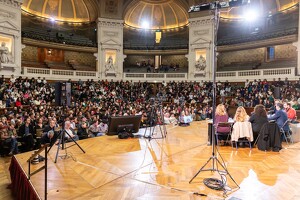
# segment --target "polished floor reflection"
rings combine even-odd
[[[48,199],[55,199],[156,199],[222,199],[226,198],[230,199],[234,197],[238,199],[300,199],[300,144],[296,143],[278,153],[274,152],[265,152],[254,149],[245,148],[233,149],[229,146],[221,146],[219,150],[231,175],[239,185],[239,190],[227,176],[227,193],[225,197],[223,191],[217,191],[209,189],[202,182],[203,178],[214,177],[219,177],[218,173],[201,172],[190,185],[189,181],[205,163],[211,155],[211,147],[207,145],[207,122],[194,122],[188,127],[167,127],[168,133],[166,139],[133,139],[121,140],[114,136],[106,136],[79,141],[86,153],[82,153],[78,147],[74,146],[68,149],[69,159],[59,159],[55,165],[54,161],[56,152],[56,146],[50,152],[48,171],[49,175],[48,184]],[[44,184],[43,173],[42,172],[32,177],[32,183],[42,197]],[[27,165],[26,160],[31,152],[17,155],[17,159],[27,171]],[[196,196],[194,192],[207,195],[207,197]],[[64,150],[59,153],[64,154]]]

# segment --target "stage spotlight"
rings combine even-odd
[[[55,18],[51,17],[50,16],[50,21],[53,22],[55,22]]]
[[[247,21],[256,21],[258,19],[259,15],[255,10],[249,10],[245,12],[243,16],[243,18]]]
[[[150,27],[150,25],[148,21],[144,20],[142,23],[142,28],[147,29],[151,28]]]

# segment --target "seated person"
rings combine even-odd
[[[168,112],[167,111],[164,115],[164,123],[166,124],[170,124],[177,125],[178,122],[176,118],[175,117],[174,113],[171,113],[171,114]]]
[[[258,105],[256,105],[254,109],[254,113],[251,116],[249,120],[250,123],[251,121],[252,127],[254,140],[255,142],[257,138],[262,127],[265,123],[268,123],[267,113],[264,106],[260,104]]]
[[[284,103],[284,107],[287,114],[288,119],[293,123],[295,123],[297,119],[296,111],[293,107],[292,109],[291,103]]]
[[[250,122],[249,121],[249,117],[244,108],[245,107],[239,106],[236,111],[234,118],[235,124],[234,122],[233,129],[231,137],[231,140],[236,142],[239,141],[239,138],[247,138],[248,141],[251,142],[253,141],[253,137],[252,126]]]
[[[229,118],[227,113],[226,110],[225,106],[223,104],[219,104],[216,108],[215,119],[215,124],[216,126],[220,123],[228,122],[228,118]],[[222,144],[226,140],[230,131],[230,127],[217,127],[216,133],[220,133],[223,135],[218,134],[218,140],[221,140]],[[225,134],[222,134],[223,133]]]
[[[17,134],[11,131],[8,130],[11,128],[4,128],[2,123],[0,120],[0,135],[1,145],[5,146],[9,146],[10,151],[9,153],[10,157],[11,155],[19,153],[18,148],[18,143],[16,138],[17,136]],[[14,125],[10,125],[12,126]],[[13,128],[15,127],[11,127]]]
[[[80,139],[84,139],[88,138],[88,131],[87,124],[86,122],[82,122],[78,128],[77,134],[79,138]]]
[[[282,129],[286,132],[290,130],[289,129],[288,123],[285,123],[288,119],[287,113],[285,112],[283,108],[283,104],[282,103],[278,103],[276,106],[276,110],[275,114],[272,115],[268,117],[268,120],[275,120],[276,124],[280,127],[278,128],[284,128]],[[283,141],[283,134],[281,138]]]
[[[184,111],[181,112],[180,120],[179,120],[182,126],[183,125],[189,125],[192,121],[192,117],[188,110]]]
[[[32,118],[28,117],[25,119],[25,123],[20,126],[19,131],[19,136],[21,136],[20,142],[24,142],[24,151],[30,151],[34,149],[35,142],[34,140],[36,137],[34,128],[31,124],[31,119]]]
[[[100,124],[100,126],[98,120],[94,120],[96,121],[93,121],[91,126],[89,128],[89,137],[94,137],[101,136],[105,135],[105,133],[107,130],[107,125],[103,123]]]
[[[41,139],[41,143],[42,145],[48,143],[49,143],[51,147],[55,142],[56,142],[59,135],[57,130],[56,129],[56,124],[55,120],[51,119],[49,122],[49,125],[45,126],[43,130],[43,135]]]
[[[75,140],[75,141],[79,140],[78,134],[77,136],[72,128],[71,130],[71,122],[69,121],[65,121],[64,132],[65,130],[65,138],[67,142],[69,142]]]

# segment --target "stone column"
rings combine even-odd
[[[0,2],[0,74],[9,75],[13,74],[19,76],[21,73],[21,54],[22,50],[21,41],[21,8],[22,0],[5,0]]]
[[[98,63],[97,70],[101,79],[122,79],[123,75],[123,63],[125,57],[123,53],[123,24],[124,24],[123,20],[110,19],[102,18],[98,18],[97,25],[98,23]]]
[[[161,56],[159,55],[155,55],[155,67],[154,65],[155,69],[158,69],[160,67],[161,63]]]
[[[294,45],[297,49],[297,64],[296,71],[296,75],[300,76],[300,20],[298,20],[298,41],[294,43],[293,42],[293,47]],[[299,10],[298,12],[298,16],[300,16],[300,9],[297,10]]]
[[[190,18],[189,21],[190,25],[189,26],[189,53],[187,56],[189,65],[188,70],[188,75],[189,80],[212,80],[212,66],[213,58],[212,60],[213,50],[212,46],[214,38],[213,23],[212,16],[206,16],[204,17]]]

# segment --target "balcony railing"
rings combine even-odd
[[[83,79],[81,80],[92,79],[98,79],[98,72],[85,71],[69,70],[48,69],[35,68],[31,68],[25,67],[22,70],[22,72],[24,76],[33,77],[38,77],[38,76],[53,80],[67,80],[69,79],[76,80]]]
[[[216,73],[217,80],[224,81],[228,80],[232,82],[243,81],[247,79],[251,80],[256,79],[264,79],[271,80],[274,78],[287,78],[291,80],[300,78],[295,75],[295,68],[277,68],[275,69],[246,70],[240,71],[225,71]],[[33,68],[24,67],[22,70],[22,75],[29,77],[44,77],[51,80],[69,80],[67,79],[76,80],[83,80],[92,79],[96,80],[101,79],[112,79],[117,80],[121,78],[109,77],[105,77],[104,73],[94,72],[88,71],[66,70],[49,69]],[[207,73],[200,77],[193,74],[183,73],[123,73],[122,80],[145,81],[156,81],[160,82],[165,81],[183,81],[187,80],[192,81],[211,81],[212,79],[211,74]]]

